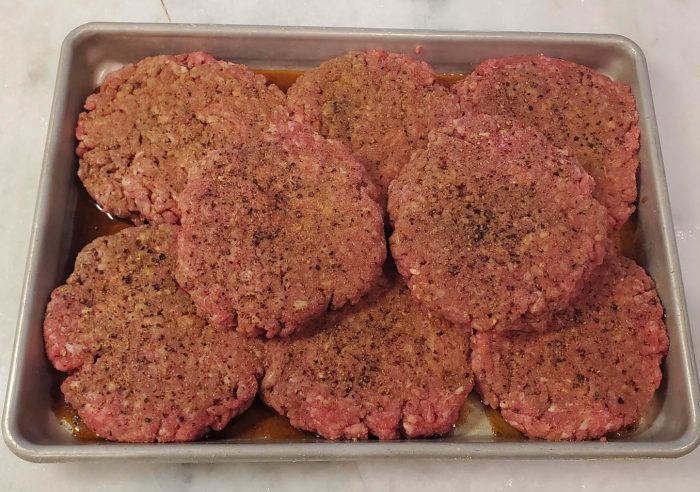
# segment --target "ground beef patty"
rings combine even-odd
[[[467,77],[453,86],[464,109],[471,112],[513,117],[540,130],[555,146],[570,148],[583,167],[596,181],[594,196],[607,208],[615,228],[624,223],[633,211],[637,193],[635,174],[639,163],[638,157],[639,139],[638,116],[634,99],[629,88],[589,68],[570,62],[538,55],[500,58],[483,62]]]
[[[528,436],[552,440],[580,440],[599,437],[639,421],[661,381],[660,364],[668,349],[668,340],[663,320],[663,310],[651,280],[642,269],[631,260],[621,257],[608,257],[592,277],[582,293],[569,308],[553,317],[546,332],[480,332],[473,336],[472,365],[480,394],[488,405],[498,409],[509,423]]]
[[[549,310],[564,308],[579,290],[592,269],[601,263],[606,245],[606,210],[591,197],[594,182],[565,152],[554,147],[537,131],[503,119],[483,115],[463,118],[440,130],[431,133],[428,148],[417,153],[390,188],[388,210],[395,229],[391,237],[391,249],[398,267],[415,297],[453,322],[470,324],[477,329],[504,328],[522,316],[537,317]]]
[[[195,167],[181,196],[182,228],[179,237],[177,281],[191,294],[199,309],[219,326],[237,326],[239,331],[251,335],[288,335],[329,308],[339,308],[348,302],[355,303],[370,289],[380,274],[386,254],[382,212],[375,200],[377,192],[362,166],[341,143],[326,140],[299,123],[290,122],[270,130],[264,141],[238,149],[212,153]]]
[[[302,75],[288,91],[288,106],[296,119],[310,124],[316,131],[327,137],[337,139],[349,145],[367,169],[371,177],[382,189],[381,203],[385,202],[386,190],[415,149],[426,147],[428,131],[461,115],[456,98],[436,81],[435,74],[429,65],[399,54],[376,50],[354,52],[326,61],[317,68]]]
[[[76,132],[79,143],[77,150],[80,161],[78,174],[91,196],[108,212],[141,223],[145,220],[156,223],[176,223],[180,215],[176,200],[185,183],[188,167],[209,149],[218,148],[223,144],[236,146],[253,138],[272,121],[287,116],[284,94],[274,85],[267,86],[265,78],[252,72],[244,66],[217,60],[203,53],[150,57],[109,74],[97,92],[87,98],[84,112],[80,115]]]
[[[190,298],[177,284],[173,276],[176,248],[176,226],[164,225],[128,228],[114,235],[97,239],[84,248],[77,258],[74,272],[65,284],[54,290],[46,313],[44,332],[47,355],[56,368],[71,373],[61,386],[67,402],[76,409],[87,425],[99,435],[110,440],[133,442],[170,441],[188,441],[199,437],[209,428],[219,430],[251,404],[257,391],[257,377],[261,376],[260,352],[262,348],[258,342],[209,324],[195,314],[196,309]]]
[[[394,279],[375,289],[357,305],[330,313],[306,332],[284,339],[269,341],[265,346],[264,360],[266,371],[260,393],[266,403],[282,414],[288,416],[293,426],[315,432],[328,439],[366,439],[369,433],[383,439],[396,439],[402,434],[408,438],[448,433],[458,417],[459,411],[473,384],[468,362],[469,330],[428,314],[412,300],[404,283],[394,274]]]

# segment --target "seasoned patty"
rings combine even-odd
[[[555,315],[544,332],[479,332],[472,337],[472,365],[480,394],[488,405],[499,409],[509,423],[528,436],[550,440],[579,440],[595,438],[639,422],[662,378],[660,364],[668,349],[668,339],[663,320],[663,310],[652,281],[643,269],[627,258],[611,256],[596,271],[580,296],[565,310]]]
[[[100,238],[86,246],[77,257],[74,271],[65,284],[53,291],[44,322],[44,337],[48,357],[57,369],[70,373],[61,386],[67,402],[76,409],[87,426],[106,439],[125,442],[184,441],[196,439],[210,428],[219,430],[251,404],[257,391],[257,378],[261,375],[260,344],[232,332],[209,324],[198,315],[191,299],[177,284],[173,276],[176,248],[176,227],[171,225],[130,227],[114,235]]]
[[[97,92],[87,98],[84,112],[80,114],[76,134],[79,143],[76,152],[80,159],[78,174],[90,194],[106,212],[141,223],[145,220],[154,223],[177,223],[180,216],[176,198],[185,184],[188,168],[208,150],[226,145],[236,146],[255,138],[271,122],[287,117],[284,94],[274,85],[267,86],[265,78],[252,72],[244,66],[216,60],[203,52],[149,57],[109,74]]]
[[[430,315],[412,300],[404,283],[395,274],[392,280],[387,279],[358,304],[328,314],[307,331],[285,339],[271,340],[265,346],[264,364],[266,371],[261,387],[261,394],[264,401],[280,413],[287,416],[293,426],[315,432],[328,439],[367,439],[369,434],[385,439],[438,435],[449,432],[457,419],[461,407],[473,385],[468,363],[469,329]]]
[[[340,140],[348,145],[365,166],[374,182],[380,186],[382,192],[381,203],[385,202],[387,188],[408,160],[413,149],[426,147],[428,131],[461,115],[456,98],[436,81],[435,74],[429,65],[403,55],[379,50],[369,50],[364,52],[353,52],[324,62],[317,69],[304,73],[288,91],[288,106],[296,119],[307,123],[324,136]]]
[[[592,69],[572,62],[537,55],[510,57],[488,60],[478,65],[474,72],[453,87],[465,111],[517,118],[524,124],[536,127],[556,146],[571,149],[583,167],[596,181],[594,196],[607,208],[614,228],[621,226],[633,212],[637,194],[636,181],[639,141],[638,115],[634,99],[628,86],[616,82]]]
[[[348,302],[355,303],[370,289],[380,274],[386,254],[382,212],[375,200],[378,190],[369,180],[363,167],[341,143],[326,140],[300,123],[291,122],[271,129],[264,141],[241,148],[211,153],[195,167],[181,196],[182,228],[180,232],[177,277],[179,282],[192,296],[200,311],[221,327],[237,326],[240,332],[255,336],[288,335],[329,308],[338,309]]]
[[[483,115],[461,118],[450,125],[432,133],[426,150],[418,151],[390,188],[388,210],[395,228],[391,238],[391,249],[399,270],[406,280],[414,297],[453,322],[469,324],[476,329],[502,329],[523,316],[535,318],[551,310],[562,309],[578,293],[591,270],[602,262],[606,245],[606,210],[592,198],[593,181],[566,152],[556,148],[538,131],[501,118]]]

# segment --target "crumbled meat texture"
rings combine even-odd
[[[602,262],[607,245],[605,209],[591,197],[593,181],[565,152],[554,147],[537,131],[503,119],[486,116],[474,116],[457,120],[451,125],[433,133],[427,150],[417,152],[389,191],[389,213],[395,228],[390,242],[394,258],[414,297],[454,322],[469,323],[476,329],[503,329],[521,317],[535,318],[549,311],[564,308],[580,289],[593,268]]]
[[[375,201],[377,190],[368,179],[362,166],[343,145],[322,138],[300,123],[292,123],[271,129],[265,141],[241,149],[212,153],[194,168],[180,202],[183,213],[179,245],[177,279],[192,296],[201,312],[219,326],[236,326],[240,332],[250,335],[288,335],[329,308],[338,309],[348,302],[355,303],[370,289],[379,276],[386,254],[382,211]]]
[[[509,423],[528,436],[552,440],[579,440],[602,437],[607,433],[638,423],[661,382],[660,364],[668,349],[668,339],[663,320],[663,310],[652,281],[641,268],[628,258],[611,256],[598,268],[581,294],[567,309],[553,316],[548,323],[548,331],[522,332],[479,332],[472,337],[473,350],[472,363],[478,389],[485,403],[499,409]]]
[[[44,322],[44,336],[48,357],[57,369],[71,373],[61,386],[67,402],[76,409],[87,426],[106,439],[126,442],[185,441],[196,439],[209,429],[220,429],[252,403],[257,390],[257,378],[261,376],[260,345],[233,332],[215,327],[196,315],[196,309],[191,299],[176,283],[173,274],[176,250],[176,226],[163,225],[128,228],[114,235],[100,238],[85,247],[76,260],[75,270],[66,283],[53,291]]]
[[[367,439],[369,434],[385,439],[438,435],[449,432],[458,418],[459,411],[473,384],[468,367],[469,329],[428,314],[412,301],[406,287],[400,279],[394,279],[377,288],[357,305],[330,313],[308,331],[285,339],[271,340],[265,346],[264,363],[267,372],[261,386],[261,394],[265,402],[282,414],[288,416],[293,426],[318,433],[327,439]]]
[[[594,195],[607,208],[614,226],[620,227],[633,212],[637,193],[636,180],[640,131],[635,101],[628,86],[617,82],[587,67],[570,62],[538,55],[509,57],[489,60],[482,63],[468,76],[453,87],[464,109],[468,112],[498,115],[515,118],[538,129],[557,147],[571,149],[584,169],[596,180]]]
[[[267,84],[264,77],[254,73],[244,66],[217,60],[203,53],[150,57],[109,74],[97,92],[86,99],[84,112],[80,114],[76,134],[79,143],[76,151],[80,159],[78,174],[90,194],[107,212],[141,223],[145,220],[154,223],[177,223],[180,214],[176,199],[185,183],[189,166],[209,150],[225,146],[236,146],[258,137],[260,131],[272,122],[286,119],[285,96],[276,86]]]
[[[307,123],[324,136],[345,142],[365,166],[374,182],[380,186],[382,193],[380,202],[385,204],[387,187],[408,160],[413,149],[426,147],[428,131],[450,121],[461,114],[456,97],[436,81],[435,73],[429,65],[403,55],[377,50],[371,50],[364,52],[355,52],[323,62],[317,69],[304,73],[288,91],[288,106],[296,119]]]

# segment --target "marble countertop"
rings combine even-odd
[[[700,2],[689,0],[660,1],[584,0],[513,1],[403,0],[357,0],[352,2],[255,0],[192,2],[184,0],[21,1],[5,0],[0,3],[3,19],[0,31],[0,54],[6,66],[0,75],[0,163],[3,178],[0,182],[0,209],[6,211],[0,229],[0,395],[4,397],[28,242],[61,39],[75,26],[91,21],[179,22],[446,29],[451,30],[517,30],[621,33],[635,40],[647,54],[684,279],[697,348],[700,348],[700,192],[700,167],[697,162],[700,151],[700,31],[696,30],[700,13]],[[132,463],[66,464],[32,464],[21,461],[0,444],[0,489],[4,491],[50,489],[54,492],[88,490],[305,490],[503,490],[571,490],[578,489],[628,491],[671,489],[675,491],[698,490],[700,479],[700,449],[685,457],[673,460],[559,461],[389,461],[377,460],[341,463],[295,463],[180,465]]]

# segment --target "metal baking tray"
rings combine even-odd
[[[378,457],[465,458],[488,457],[514,458],[675,457],[691,452],[700,442],[700,412],[697,376],[647,68],[643,52],[633,41],[617,35],[541,33],[420,31],[330,28],[94,23],[80,26],[66,37],[62,47],[34,221],[2,427],[5,443],[19,457],[35,462],[110,459],[197,462],[248,460],[333,460]],[[205,50],[215,56],[264,69],[305,69],[350,50],[371,47],[407,53],[430,62],[440,73],[467,73],[482,59],[513,54],[538,53],[564,58],[595,68],[632,87],[640,115],[641,137],[637,226],[634,238],[637,259],[654,278],[666,311],[671,346],[664,367],[664,380],[651,409],[637,430],[609,442],[554,443],[496,437],[488,423],[470,416],[449,435],[441,438],[392,442],[330,442],[315,438],[288,440],[238,439],[177,444],[129,444],[76,440],[61,427],[51,409],[52,370],[43,350],[42,319],[51,290],[63,281],[79,186],[74,176],[76,168],[74,128],[84,100],[96,87],[108,71],[150,55]]]

